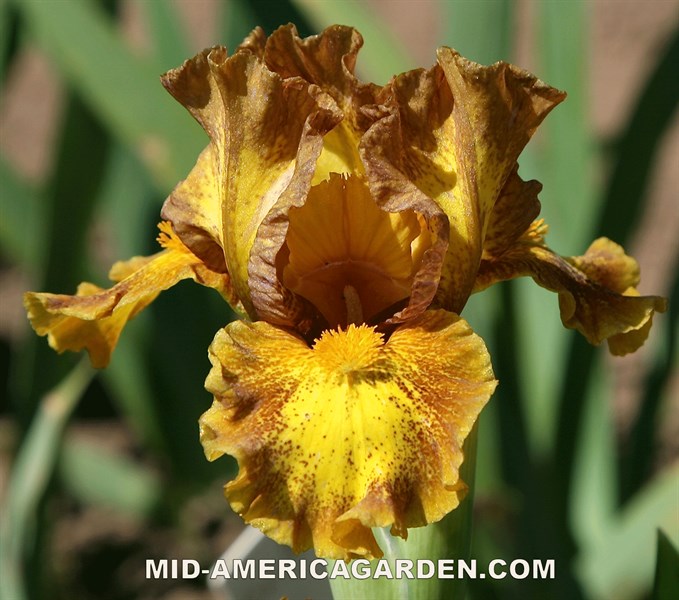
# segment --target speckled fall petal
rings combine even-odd
[[[217,289],[227,301],[236,304],[227,274],[211,270],[182,243],[167,223],[161,223],[159,241],[164,250],[150,257],[136,257],[128,261],[116,263],[110,273],[111,280],[120,282],[108,290],[86,282],[80,284],[75,296],[58,294],[29,292],[24,295],[24,303],[32,326],[39,335],[47,335],[50,346],[58,352],[88,350],[93,367],[102,368],[109,363],[112,352],[126,323],[152,302],[160,293],[184,279],[191,279],[203,285]]]
[[[237,479],[226,485],[226,494],[235,512],[278,542],[288,544],[297,552],[313,547],[319,556],[341,558],[382,556],[370,528],[391,526],[393,534],[406,537],[408,529],[437,521],[458,505],[467,488],[457,472],[463,460],[462,444],[496,384],[484,344],[458,316],[441,310],[428,312],[396,330],[385,344],[382,336],[366,325],[324,333],[312,348],[294,335],[265,323],[234,322],[218,333],[209,351],[213,368],[205,384],[216,400],[201,419],[201,440],[210,461],[226,453],[237,457],[240,469]]]

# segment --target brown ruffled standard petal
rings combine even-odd
[[[212,406],[201,418],[201,439],[209,461],[228,453],[238,458],[239,476],[225,487],[226,495],[236,513],[278,542],[288,544],[297,552],[313,547],[319,556],[348,559],[359,556],[371,558],[382,555],[370,528],[391,526],[392,533],[406,538],[407,529],[437,521],[458,505],[467,488],[459,477],[463,442],[496,385],[485,346],[462,319],[444,311],[432,311],[397,329],[387,342],[371,327],[363,326],[327,332],[310,349],[304,341],[267,323],[234,322],[218,333],[209,351],[213,367],[205,386],[216,397]]]
[[[328,27],[318,35],[300,38],[293,24],[279,27],[267,40],[264,58],[269,68],[284,77],[300,77],[311,83],[316,84],[333,98],[342,112],[342,121],[324,138],[324,150],[317,166],[314,183],[327,179],[329,173],[361,174],[363,169],[358,152],[360,138],[372,121],[371,117],[362,111],[362,107],[375,104],[380,87],[370,83],[361,82],[354,73],[358,53],[363,44],[363,39],[358,31],[350,27],[335,25]]]
[[[377,99],[379,87],[359,82],[353,74],[357,54],[362,44],[361,36],[351,28],[336,26],[327,29],[319,35],[301,40],[293,26],[285,26],[276,31],[266,42],[265,60],[270,68],[284,77],[299,77],[318,85],[333,97],[341,109],[341,121],[323,137],[320,156],[314,156],[315,162],[307,172],[311,177],[307,184],[315,186],[329,181],[337,174],[362,177],[364,160],[359,158],[359,143],[366,128],[381,113],[365,110]],[[262,222],[251,253],[250,271],[253,300],[259,316],[270,322],[308,332],[314,327],[313,312],[280,282],[280,251],[286,251],[284,246],[290,209],[303,206],[310,189],[300,177],[299,185],[283,196]],[[447,240],[448,222],[442,211],[428,198],[411,198],[379,207],[395,214],[412,210],[423,217],[431,243],[422,254],[421,266],[415,276],[407,306],[392,319],[397,322],[412,318],[426,309],[435,293]]]
[[[318,88],[297,77],[284,79],[271,71],[250,49],[243,49],[229,58],[224,47],[216,47],[204,52],[163,76],[163,83],[173,96],[184,105],[205,129],[211,139],[211,148],[204,153],[189,178],[170,197],[162,213],[173,222],[192,250],[205,257],[214,250],[213,242],[223,246],[226,265],[236,293],[248,313],[254,318],[258,316],[253,303],[249,281],[248,262],[259,224],[285,192],[303,198],[322,144],[322,136],[340,120],[334,102]]]
[[[126,323],[147,306],[163,291],[184,279],[190,279],[218,290],[226,300],[233,304],[237,304],[227,275],[210,269],[183,244],[167,224],[162,223],[159,240],[164,250],[151,257],[137,257],[125,262],[116,263],[111,270],[111,280],[120,280],[118,284],[107,290],[86,282],[79,285],[76,296],[56,294],[27,292],[24,297],[24,303],[32,326],[39,335],[47,335],[50,346],[58,352],[88,350],[93,367],[102,368],[109,363],[111,354]]]
[[[358,91],[368,95],[364,99],[374,103],[374,96],[370,91],[375,91],[378,87],[359,83],[354,73],[358,53],[363,44],[363,39],[359,32],[350,27],[334,25],[327,28],[320,34],[301,39],[294,25],[288,24],[277,29],[266,41],[264,60],[269,68],[284,78],[299,77],[318,86],[331,95],[342,109],[349,108],[357,99]]]
[[[264,31],[261,27],[257,26],[248,34],[236,49],[236,51],[245,50],[250,52],[262,61],[263,61],[266,42],[266,35]]]
[[[470,295],[481,255],[483,240],[493,206],[514,168],[519,154],[547,113],[566,95],[546,85],[531,75],[505,63],[484,67],[466,60],[448,48],[440,48],[438,55],[438,64],[429,70],[415,70],[400,75],[391,82],[392,99],[384,109],[384,116],[371,127],[362,141],[361,152],[370,186],[379,204],[384,206],[415,198],[433,200],[450,220],[449,244],[435,302],[444,308],[459,312]]]
[[[635,288],[639,281],[639,270],[636,261],[624,253],[623,248],[606,238],[596,239],[583,256],[566,258],[561,257],[545,246],[542,238],[547,229],[539,220],[512,246],[498,256],[489,256],[482,261],[477,278],[475,291],[479,291],[498,281],[529,275],[541,286],[558,293],[561,316],[564,326],[579,330],[590,343],[597,345],[608,339],[611,354],[622,355],[635,351],[644,343],[650,329],[654,312],[665,312],[667,304],[666,299],[656,296],[640,296]]]

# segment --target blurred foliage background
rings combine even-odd
[[[551,226],[549,245],[564,255],[582,253],[593,238],[603,234],[626,246],[642,263],[642,291],[677,297],[679,233],[678,132],[679,3],[672,1],[427,1],[201,0],[173,2],[156,0],[0,0],[0,75],[2,86],[0,153],[0,493],[0,594],[3,599],[40,598],[209,598],[202,581],[145,581],[144,558],[193,558],[210,565],[243,527],[223,499],[220,487],[235,471],[226,458],[208,465],[197,439],[197,419],[211,401],[202,384],[209,367],[205,352],[215,332],[234,316],[216,294],[191,284],[177,286],[127,327],[109,369],[95,375],[76,355],[58,356],[29,331],[19,300],[26,289],[71,293],[82,279],[104,284],[107,267],[116,259],[155,252],[155,228],[162,199],[188,172],[206,140],[198,125],[162,89],[157,76],[207,46],[220,42],[232,48],[257,24],[268,32],[290,21],[306,36],[334,22],[357,26],[367,41],[358,63],[362,78],[384,84],[393,73],[433,63],[436,46],[450,45],[477,62],[513,61],[570,94],[565,104],[554,110],[521,158],[521,176],[543,182],[542,214]],[[499,286],[470,300],[464,315],[487,342],[501,384],[480,421],[473,555],[484,564],[494,558],[554,558],[557,578],[550,581],[472,581],[471,598],[669,598],[679,570],[679,381],[676,355],[677,305],[656,320],[650,341],[635,357],[612,360],[560,325],[556,297],[524,281]]]

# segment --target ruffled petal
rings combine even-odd
[[[353,104],[361,100],[374,103],[374,94],[379,88],[373,85],[360,83],[354,73],[358,53],[363,44],[363,39],[359,32],[350,27],[338,25],[330,26],[318,35],[300,38],[294,25],[288,24],[279,28],[267,39],[264,60],[269,68],[284,78],[300,77],[309,82],[317,85],[329,93],[343,110],[349,109],[351,116],[358,116],[351,108]]]
[[[79,285],[76,296],[29,292],[24,295],[24,303],[32,326],[40,336],[47,335],[50,346],[58,352],[88,350],[92,365],[97,368],[103,368],[109,363],[111,354],[126,323],[147,306],[163,291],[184,279],[191,279],[203,285],[217,289],[227,301],[237,306],[227,275],[210,269],[186,247],[166,223],[161,223],[159,241],[165,249],[152,257],[135,257],[129,261],[116,263],[111,270],[110,277],[120,283],[107,290],[86,282]]]
[[[293,25],[285,25],[276,30],[266,42],[265,60],[269,68],[283,77],[300,77],[309,82],[317,85],[333,98],[342,112],[342,121],[325,136],[322,153],[318,161],[313,183],[318,183],[328,178],[330,173],[349,174],[363,174],[363,167],[357,150],[362,135],[372,121],[360,108],[374,104],[381,88],[373,84],[361,82],[354,73],[358,53],[363,44],[363,39],[358,31],[350,27],[335,25],[329,27],[319,34],[302,39]]]
[[[639,280],[639,270],[636,261],[625,254],[623,248],[605,237],[595,240],[583,256],[565,258],[556,254],[544,245],[543,238],[547,228],[538,220],[515,244],[497,256],[488,255],[482,262],[477,278],[475,291],[479,291],[498,281],[529,275],[541,286],[558,293],[561,318],[564,326],[579,330],[590,343],[597,345],[608,339],[610,352],[615,355],[623,355],[637,350],[647,338],[655,312],[665,312],[667,305],[666,299],[656,296],[640,296],[635,288]]]
[[[322,136],[336,124],[340,117],[331,98],[301,78],[293,77],[285,79],[268,69],[257,55],[258,36],[251,36],[252,51],[246,46],[229,58],[223,46],[207,50],[163,76],[163,83],[170,93],[191,112],[209,135],[212,149],[203,154],[196,168],[206,174],[192,173],[186,185],[170,198],[164,214],[172,218],[181,232],[206,229],[208,239],[215,240],[215,228],[221,233],[216,240],[223,245],[226,263],[236,294],[252,318],[258,316],[252,301],[248,270],[250,256],[259,225],[284,192],[304,195],[304,183],[311,178],[313,166],[322,148]],[[192,180],[207,181],[218,183],[206,198],[201,191],[193,192]]]
[[[463,442],[496,385],[485,345],[461,318],[445,311],[431,311],[397,329],[386,342],[371,326],[351,326],[345,331],[326,331],[311,349],[303,340],[266,323],[234,322],[218,333],[209,351],[213,367],[205,386],[216,398],[211,408],[201,417],[201,440],[210,461],[226,453],[238,458],[239,476],[225,487],[226,495],[235,511],[276,541],[290,545],[297,552],[313,547],[319,556],[348,559],[357,556],[378,557],[382,554],[369,528],[391,526],[393,534],[406,537],[408,528],[434,523],[458,505],[467,488],[459,477]]]
[[[400,75],[391,82],[391,100],[385,100],[384,115],[368,131],[362,142],[362,156],[371,188],[378,202],[385,205],[413,198],[433,200],[448,218],[450,225],[448,248],[436,297],[439,306],[458,312],[462,309],[472,289],[482,250],[483,241],[492,209],[503,187],[513,171],[519,154],[545,115],[566,96],[525,72],[502,62],[486,68],[466,60],[448,48],[440,48],[438,55],[438,64],[429,70],[415,70]]]
[[[519,155],[547,114],[566,97],[565,93],[546,84],[528,72],[503,62],[498,62],[490,66],[482,66],[466,59],[450,48],[439,48],[438,60],[453,95],[460,147],[457,156],[460,169],[460,176],[466,179],[466,190],[476,200],[484,235],[489,216],[504,184],[513,170]]]
[[[261,60],[263,61],[266,42],[266,35],[263,29],[259,26],[256,26],[245,38],[237,48],[236,51],[247,50]]]

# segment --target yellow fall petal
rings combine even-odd
[[[182,243],[167,223],[161,223],[159,241],[165,249],[152,257],[138,257],[112,266],[110,277],[120,283],[107,290],[86,282],[79,285],[76,296],[58,294],[29,292],[24,295],[24,303],[32,326],[40,336],[47,335],[50,346],[58,352],[88,350],[93,367],[102,368],[109,363],[111,354],[126,323],[147,306],[163,291],[184,279],[190,278],[204,285],[215,288],[232,304],[237,304],[231,289],[228,275],[211,270]]]
[[[218,333],[209,351],[213,367],[205,386],[216,397],[212,406],[201,418],[201,442],[210,461],[229,453],[238,459],[240,470],[237,478],[226,486],[227,497],[235,511],[276,541],[290,545],[297,552],[313,547],[319,556],[342,558],[382,556],[370,528],[391,526],[393,533],[406,538],[408,528],[434,523],[458,505],[466,490],[458,471],[463,460],[462,445],[480,411],[496,386],[485,345],[461,318],[444,311],[432,311],[397,329],[387,341],[371,327],[350,325],[346,331],[326,331],[311,349],[303,340],[266,323],[233,323]]]

